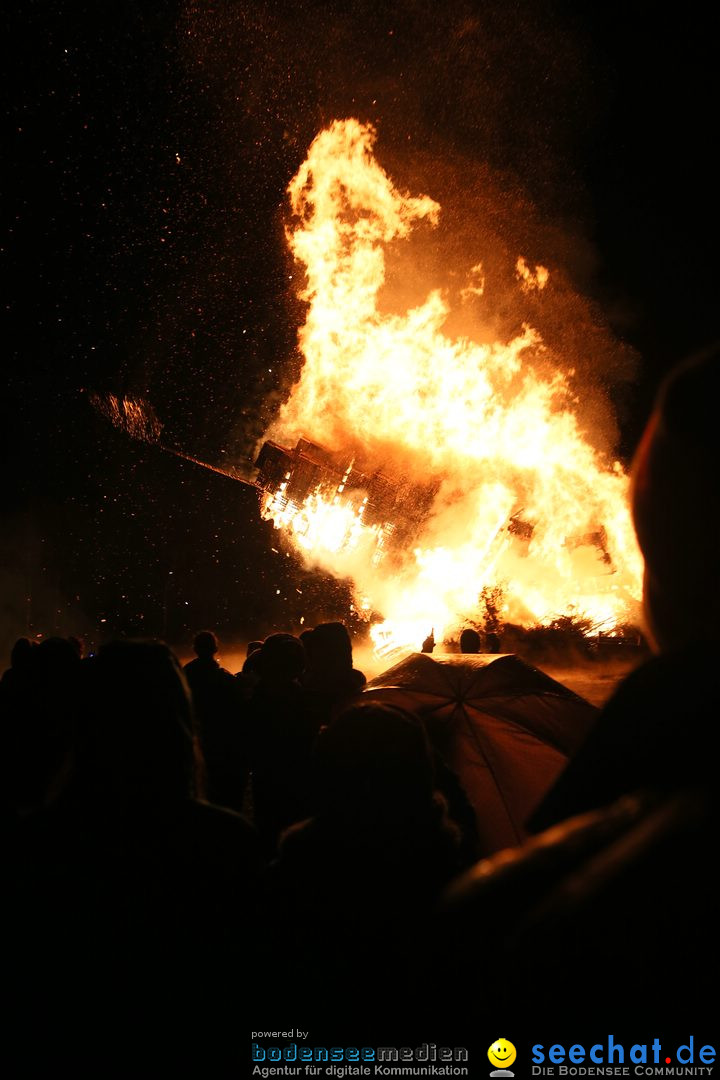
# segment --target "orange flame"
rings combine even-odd
[[[301,298],[308,302],[307,319],[298,336],[305,361],[301,376],[268,436],[292,442],[303,432],[334,449],[361,456],[364,465],[420,483],[438,482],[434,502],[411,548],[403,553],[385,551],[394,523],[366,524],[366,495],[357,491],[318,489],[300,506],[286,500],[283,486],[264,499],[263,514],[288,531],[308,560],[354,580],[360,609],[381,611],[386,621],[374,631],[379,646],[418,646],[432,626],[438,639],[476,611],[483,587],[503,585],[506,619],[528,626],[573,613],[607,630],[634,618],[641,591],[641,561],[628,511],[628,479],[619,462],[607,462],[578,425],[567,371],[542,376],[531,363],[545,354],[540,335],[528,325],[508,343],[481,344],[442,332],[449,312],[447,299],[436,289],[418,306],[399,314],[380,310],[379,295],[385,284],[385,250],[390,243],[407,240],[413,228],[437,225],[440,206],[427,196],[415,197],[399,192],[373,155],[375,129],[352,119],[334,122],[314,139],[307,158],[288,187],[295,224],[286,232],[290,248],[307,275]],[[520,289],[548,289],[549,271],[518,258],[515,269]],[[482,297],[483,269],[479,262],[469,270],[469,290]]]

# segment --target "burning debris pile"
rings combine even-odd
[[[525,626],[546,625],[572,613],[606,631],[635,618],[641,590],[641,564],[628,509],[628,479],[619,462],[608,461],[578,424],[571,374],[528,324],[509,342],[480,343],[444,332],[450,311],[447,296],[433,289],[418,306],[399,312],[392,309],[392,281],[386,281],[386,248],[409,239],[412,229],[436,225],[441,207],[427,196],[414,197],[397,190],[374,156],[375,131],[355,120],[337,121],[318,135],[289,189],[294,224],[287,232],[288,245],[306,274],[300,298],[308,303],[306,321],[298,336],[305,363],[299,380],[266,437],[257,460],[262,515],[287,533],[308,562],[354,581],[358,610],[381,612],[385,621],[372,629],[376,644],[418,646],[432,626],[438,638],[477,612],[483,590],[500,588],[505,619]],[[543,266],[530,270],[522,256],[517,261],[518,289],[552,289],[551,275]],[[478,262],[468,268],[468,280],[477,279]],[[473,289],[480,304],[484,290]]]

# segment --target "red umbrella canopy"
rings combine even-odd
[[[597,715],[597,709],[562,685],[513,655],[452,654],[434,656],[415,653],[369,682],[362,696],[412,711],[423,719],[431,741],[460,779],[473,806],[484,851],[488,854],[519,843],[525,838],[524,823],[589,732]]]

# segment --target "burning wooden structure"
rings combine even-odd
[[[258,473],[256,483],[261,492],[261,513],[267,519],[294,519],[313,497],[335,507],[352,507],[354,521],[364,529],[373,531],[377,538],[376,559],[384,554],[388,547],[406,547],[412,543],[424,524],[439,488],[439,481],[433,480],[421,484],[378,470],[364,470],[352,454],[332,451],[302,436],[292,450],[267,440],[262,446],[255,463]]]

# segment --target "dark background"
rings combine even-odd
[[[113,632],[159,634],[182,646],[205,624],[236,640],[344,612],[345,588],[304,571],[258,516],[254,490],[126,437],[97,415],[89,403],[90,391],[146,396],[163,419],[165,440],[208,462],[246,465],[298,367],[294,337],[303,312],[288,290],[289,265],[283,239],[285,190],[318,129],[333,118],[351,115],[377,123],[389,170],[407,168],[400,184],[434,195],[429,160],[449,162],[455,202],[489,168],[499,189],[523,197],[564,242],[564,268],[577,290],[597,304],[618,340],[638,351],[631,376],[608,384],[618,414],[621,455],[630,457],[663,373],[677,360],[715,340],[716,185],[710,161],[717,111],[715,27],[701,5],[689,2],[665,14],[651,4],[452,2],[246,4],[225,2],[186,4],[159,2],[107,5],[28,2],[6,8],[6,226],[3,246],[7,325],[2,423],[4,469],[0,581],[0,647],[22,634],[81,633],[92,643]]]

